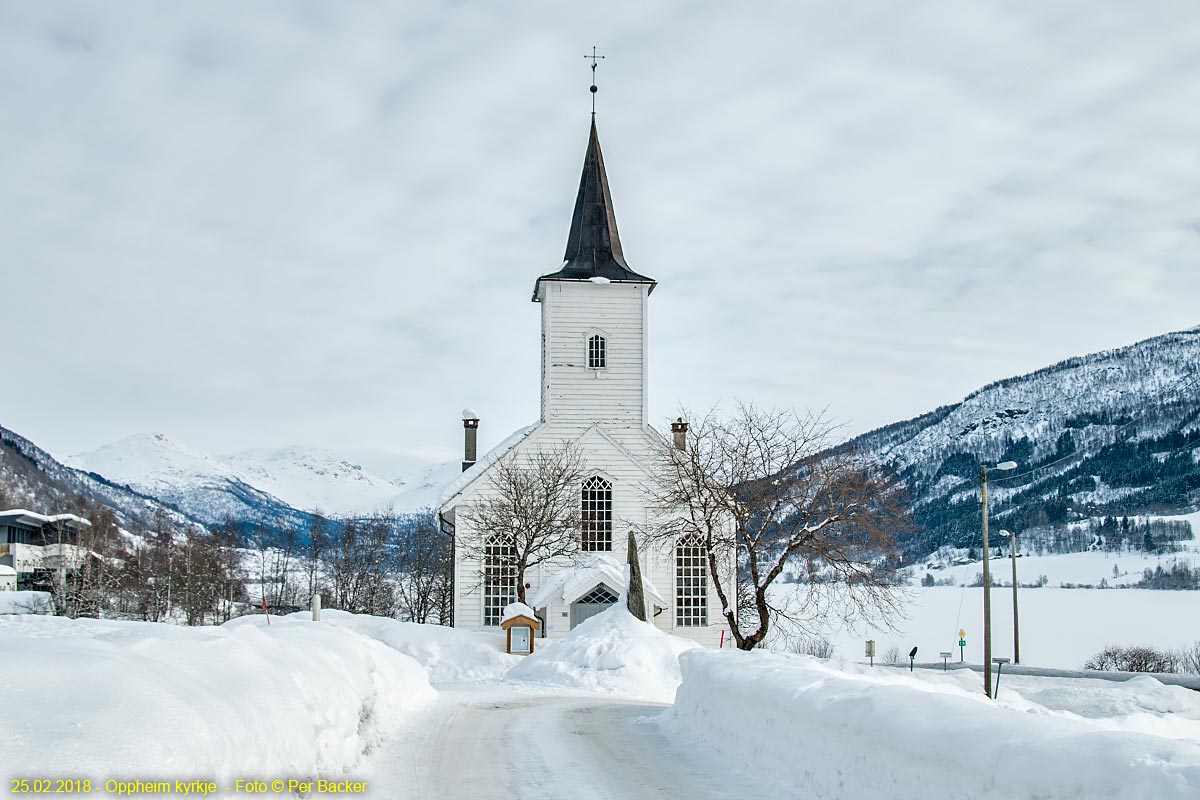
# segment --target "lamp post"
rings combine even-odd
[[[992,657],[991,652],[991,615],[990,592],[989,549],[988,533],[987,476],[988,468],[986,464],[981,464],[982,545],[983,549],[984,627],[984,684],[985,694],[990,698],[992,697],[991,674]],[[995,465],[995,469],[1005,471],[1016,468],[1016,462],[1006,461]]]
[[[1010,539],[1010,555],[1012,566],[1013,617],[1013,631],[1014,641],[1012,662],[1019,665],[1019,631],[1018,608],[1018,583],[1015,559],[1016,558],[1017,538],[1016,533],[1006,530],[1001,530],[1001,533]]]

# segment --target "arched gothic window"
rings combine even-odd
[[[582,551],[612,551],[612,483],[599,476],[594,476],[585,480],[582,486],[581,509]]]
[[[589,336],[587,346],[587,358],[588,368],[593,370],[606,369],[607,355],[607,346],[605,337],[597,334]]]
[[[686,535],[676,542],[675,556],[676,578],[675,582],[676,624],[681,627],[697,627],[707,625],[708,588],[707,573],[707,555],[702,543],[695,535]]]
[[[498,626],[502,620],[504,607],[516,600],[516,550],[511,540],[494,534],[485,541],[483,565],[483,625],[488,626]]]

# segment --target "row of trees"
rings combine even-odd
[[[334,519],[313,513],[308,529],[231,520],[208,531],[159,509],[147,526],[119,521],[112,508],[77,497],[64,509],[92,523],[60,531],[57,553],[35,576],[37,587],[50,593],[56,614],[74,617],[120,617],[155,621],[174,620],[191,625],[219,623],[239,614],[258,612],[264,602],[273,611],[288,611],[307,606],[314,594],[322,594],[326,605],[353,612],[398,617],[419,622],[449,622],[451,610],[451,539],[439,530],[432,511],[411,515],[379,514],[359,519]],[[17,491],[0,484],[0,509],[27,504]]]
[[[452,604],[452,545],[450,537],[440,531],[434,512],[428,510],[415,514],[378,513],[362,518],[330,518],[315,512],[307,531],[230,520],[218,529],[226,538],[246,542],[245,581],[272,611],[286,612],[308,606],[313,595],[320,594],[326,606],[356,613],[400,618],[421,623],[448,623]]]

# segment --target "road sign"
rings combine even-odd
[[[965,639],[966,634],[965,629],[960,629],[958,633],[960,639]]]
[[[965,643],[965,639],[960,639],[958,645],[959,643],[960,648],[965,647],[966,641]]]

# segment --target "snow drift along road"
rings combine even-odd
[[[202,777],[220,780],[260,776],[339,776],[358,765],[364,755],[389,736],[413,709],[436,697],[421,666],[413,659],[367,637],[341,627],[276,618],[268,628],[263,617],[243,618],[219,627],[190,628],[162,624],[28,616],[0,617],[0,650],[5,668],[5,699],[0,708],[0,764],[30,779],[66,774],[98,780]]]
[[[666,716],[669,729],[698,738],[735,761],[771,777],[781,785],[803,786],[806,798],[859,797],[952,797],[970,800],[1007,800],[1018,796],[1059,800],[1114,800],[1141,797],[1169,800],[1200,797],[1200,743],[1143,733],[1111,730],[1111,725],[1019,700],[1017,706],[1007,708],[955,683],[854,667],[844,669],[807,657],[755,653],[695,651],[682,655],[683,680],[673,709]]]

